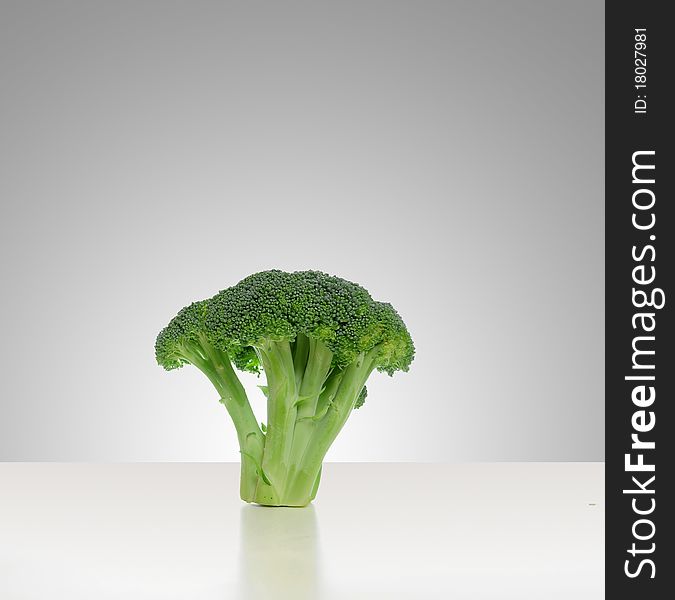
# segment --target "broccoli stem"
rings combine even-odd
[[[315,429],[315,417],[320,397],[331,369],[333,354],[322,341],[311,339],[309,343],[309,353],[299,391],[299,396],[296,417],[296,421],[291,449],[289,478],[293,477],[300,461]]]
[[[302,506],[312,500],[316,494],[319,482],[322,464],[328,450],[346,422],[353,409],[360,392],[373,369],[375,353],[371,353],[361,356],[343,371],[334,397],[328,402],[326,414],[316,421],[311,421],[313,429],[308,442],[301,456],[297,457],[294,465],[295,470],[285,490],[284,500],[287,504]]]
[[[275,505],[281,503],[290,460],[290,454],[297,409],[297,391],[295,369],[290,343],[286,341],[267,341],[258,347],[267,381],[267,430],[262,463],[262,470],[265,477],[260,476],[255,495],[255,503]]]
[[[266,435],[261,431],[242,385],[233,368],[227,353],[214,347],[204,338],[183,347],[182,355],[207,376],[216,389],[235,426],[242,456],[241,463],[240,496],[244,501],[273,506],[305,506],[315,498],[319,485],[323,460],[329,448],[346,422],[367,379],[374,367],[377,349],[361,355],[344,369],[332,366],[333,354],[323,342],[303,336],[293,341],[265,341],[256,347],[266,376],[267,418]]]
[[[221,351],[216,349],[204,339],[200,339],[199,343],[183,350],[186,359],[203,372],[213,384],[220,397],[220,401],[226,408],[234,424],[241,452],[240,497],[248,502],[254,500],[265,443],[265,439],[250,405],[245,391],[231,364],[229,357]]]
[[[300,332],[291,344],[296,380],[296,388],[300,388],[305,371],[310,352],[310,338]]]

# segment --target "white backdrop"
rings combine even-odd
[[[0,460],[239,460],[234,432],[209,383],[194,369],[165,373],[153,363],[154,336],[180,308],[264,268],[319,269],[362,283],[379,300],[392,301],[407,322],[419,352],[409,374],[373,376],[366,405],[355,413],[328,456],[333,460],[603,460],[603,2],[495,2],[82,3],[3,3],[0,9],[0,119],[0,267],[3,376],[0,380]],[[253,395],[260,394],[249,377],[246,383]]]

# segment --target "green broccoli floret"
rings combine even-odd
[[[353,410],[363,405],[367,394],[365,382],[375,369],[392,375],[396,371],[407,371],[414,356],[413,342],[401,318],[391,305],[374,301],[366,290],[357,284],[316,271],[290,273],[273,270],[254,274],[207,300],[196,302],[181,310],[159,335],[156,342],[156,361],[168,371],[190,363],[200,369],[213,383],[236,428],[242,456],[240,492],[242,500],[270,506],[305,506],[316,496],[323,458]],[[267,421],[262,430],[234,369],[265,374],[266,385],[260,386],[267,399]]]

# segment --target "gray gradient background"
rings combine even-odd
[[[191,368],[166,374],[153,363],[155,333],[182,307],[263,268],[320,269],[363,283],[377,299],[392,301],[409,325],[419,351],[410,374],[373,377],[368,403],[352,417],[328,457],[333,460],[603,460],[603,381],[603,5],[602,1],[528,2],[12,2],[0,1],[0,328],[0,460],[239,460],[234,432],[207,381]]]

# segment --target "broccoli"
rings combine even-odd
[[[404,323],[390,304],[374,301],[366,290],[357,284],[317,271],[287,272],[272,270],[252,275],[206,300],[196,302],[182,309],[158,335],[155,348],[157,363],[168,371],[190,363],[203,372],[215,387],[236,428],[241,456],[240,493],[242,500],[270,506],[305,506],[315,498],[320,480],[323,458],[353,410],[362,406],[366,398],[366,381],[374,369],[391,375],[396,371],[407,371],[414,355],[413,343]],[[259,425],[235,369],[254,373],[264,372],[266,382],[260,388],[267,398],[267,423]]]

